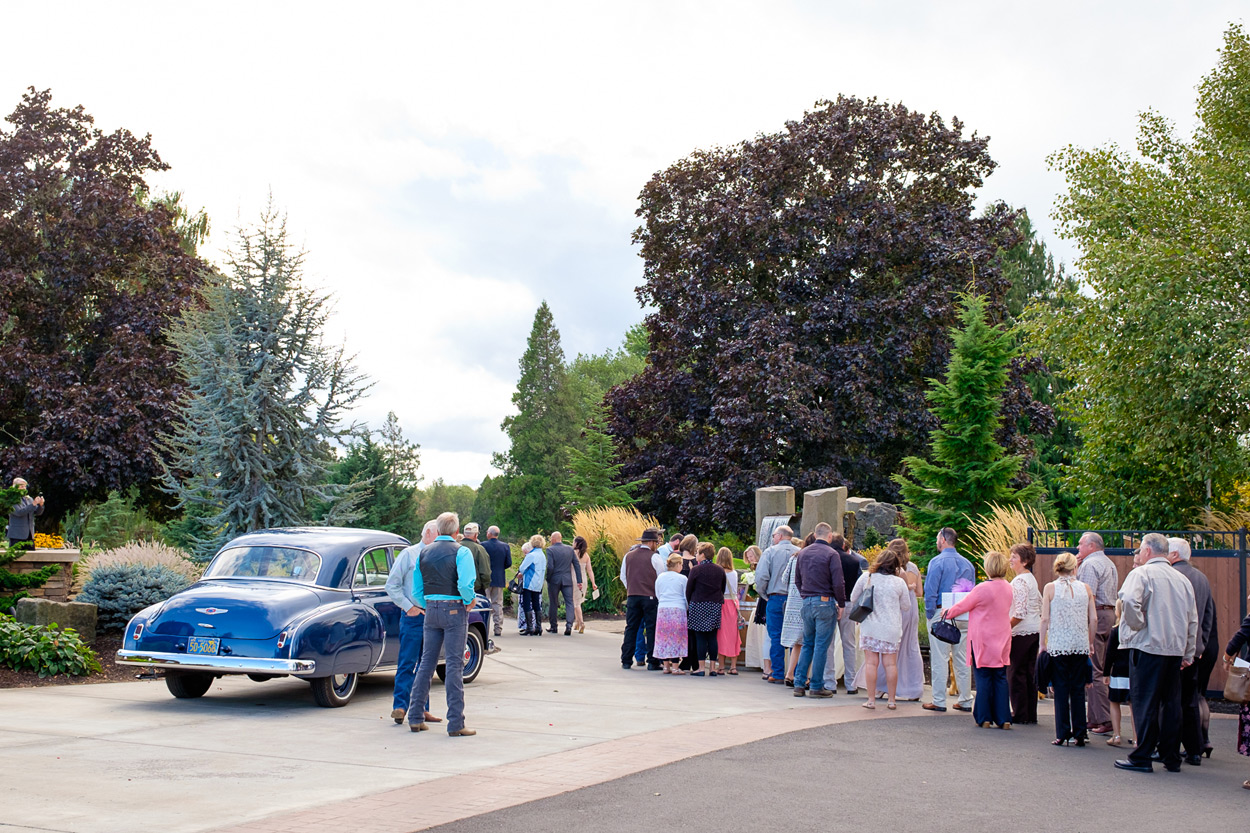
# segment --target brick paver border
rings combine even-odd
[[[220,833],[339,833],[367,819],[370,833],[413,833],[447,823],[600,784],[688,758],[800,730],[865,720],[921,716],[919,703],[900,704],[898,712],[888,712],[881,703],[875,711],[846,705],[777,710],[730,716],[640,734],[465,774],[455,775],[220,829]],[[557,769],[562,773],[561,784],[552,784],[546,773]],[[471,754],[472,738],[458,741]]]

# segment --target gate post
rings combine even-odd
[[[1238,544],[1239,576],[1240,591],[1239,596],[1240,612],[1242,620],[1246,619],[1247,611],[1247,529],[1244,525],[1237,533]]]

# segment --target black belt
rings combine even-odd
[[[1097,610],[1114,610],[1115,605],[1098,604],[1096,607]]]

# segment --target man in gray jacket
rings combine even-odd
[[[1138,744],[1126,759],[1114,761],[1117,768],[1141,772],[1152,772],[1152,754],[1156,749],[1167,771],[1176,772],[1181,769],[1180,740],[1182,718],[1180,672],[1194,662],[1199,624],[1193,585],[1168,561],[1169,542],[1162,534],[1150,533],[1143,537],[1139,558],[1143,563],[1130,572],[1119,592],[1119,598],[1123,604],[1119,634],[1120,647],[1129,651],[1131,704]]]
[[[789,526],[781,526],[773,533],[772,544],[762,554],[756,569],[755,586],[758,597],[767,600],[765,614],[770,643],[769,653],[771,665],[769,683],[783,684],[785,672],[785,649],[781,642],[781,634],[785,611],[789,580],[787,568],[791,559],[800,549],[792,543],[793,531]]]
[[[33,498],[25,494],[27,483],[23,478],[17,477],[12,482],[12,487],[22,490],[23,496],[10,513],[7,529],[7,536],[10,546],[19,542],[29,542],[33,541],[35,529],[35,517],[42,515],[44,508],[44,498],[40,496]]]
[[[1182,538],[1168,538],[1169,548],[1169,561],[1192,585],[1195,595],[1196,608],[1199,620],[1194,662],[1181,671],[1181,691],[1182,721],[1181,740],[1185,754],[1185,762],[1195,766],[1200,765],[1203,752],[1206,745],[1202,730],[1201,708],[1208,682],[1218,653],[1216,608],[1208,579],[1191,562],[1191,546]]]
[[[554,634],[557,629],[558,597],[562,594],[565,604],[566,621],[565,636],[571,636],[574,618],[573,589],[575,576],[577,589],[582,589],[583,579],[580,562],[572,547],[562,543],[562,533],[557,531],[551,534],[550,543],[546,550],[547,568],[548,609],[550,625],[549,632]]]

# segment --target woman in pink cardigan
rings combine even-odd
[[[994,724],[1003,729],[1011,729],[1011,716],[1006,669],[1010,664],[1012,590],[1005,578],[1008,567],[1008,558],[999,552],[990,552],[983,558],[987,580],[978,585],[962,600],[944,611],[944,618],[951,618],[969,612],[968,637],[975,666],[976,696],[973,709],[974,720],[984,729]]]

